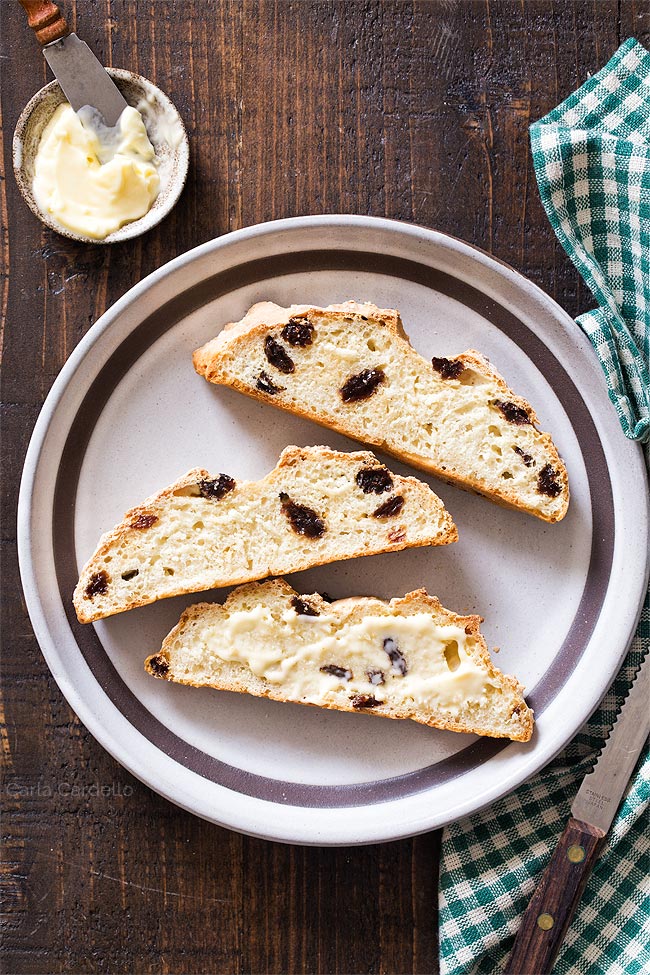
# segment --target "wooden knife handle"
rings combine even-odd
[[[598,830],[586,823],[571,818],[525,912],[504,975],[551,975],[554,962],[572,918],[581,898],[587,880],[598,854],[604,835]]]
[[[66,22],[57,5],[49,0],[19,0],[28,15],[28,24],[33,30],[40,44],[44,45],[67,36],[70,32]]]

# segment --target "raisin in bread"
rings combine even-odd
[[[175,595],[231,585],[340,560],[417,546],[449,544],[457,539],[456,527],[439,498],[419,479],[391,474],[370,452],[342,453],[325,447],[285,448],[275,469],[259,482],[238,482],[224,473],[215,477],[198,468],[126,514],[122,523],[101,538],[96,551],[83,569],[73,596],[79,621],[88,622]]]
[[[370,597],[346,598],[329,604],[319,594],[299,595],[282,579],[244,585],[232,592],[223,605],[203,603],[189,607],[164,641],[160,652],[146,659],[145,668],[153,676],[179,683],[248,693],[256,696],[346,711],[361,711],[391,718],[410,719],[432,727],[524,741],[531,738],[533,718],[517,681],[493,667],[484,638],[479,632],[480,616],[461,617],[443,608],[438,600],[422,589],[389,602]]]
[[[411,347],[397,311],[351,302],[319,308],[299,304],[286,308],[267,302],[254,305],[241,321],[227,325],[217,337],[194,353],[194,368],[209,381],[231,387],[388,452],[418,468],[486,496],[500,504],[526,511],[548,522],[559,521],[566,513],[569,496],[567,473],[550,436],[539,431],[533,407],[512,391],[483,355],[471,349],[451,359],[437,358],[427,362]]]

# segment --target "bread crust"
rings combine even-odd
[[[193,364],[196,372],[210,382],[228,386],[246,395],[355,439],[361,439],[348,425],[333,418],[325,417],[318,411],[294,406],[247,384],[222,366],[229,349],[242,339],[247,341],[263,340],[271,328],[284,324],[292,317],[316,314],[335,321],[340,314],[358,315],[379,322],[416,355],[403,326],[399,312],[393,309],[381,309],[372,304],[349,301],[324,308],[307,305],[293,305],[285,309],[271,302],[260,302],[252,306],[240,322],[226,324],[217,337],[193,352]],[[534,509],[523,503],[517,494],[506,487],[487,492],[481,481],[475,477],[462,475],[444,468],[425,456],[394,447],[388,440],[365,432],[362,442],[457,487],[482,496],[505,508],[524,511],[550,523],[560,522],[566,514],[569,502],[569,486],[566,468],[550,435],[538,428],[539,420],[531,404],[512,390],[486,357],[478,351],[471,348],[448,360],[453,363],[460,362],[496,384],[504,399],[526,411],[560,483],[563,505],[555,512]],[[424,368],[431,368],[427,361],[422,359]]]
[[[119,543],[132,537],[139,537],[139,530],[132,525],[140,518],[151,516],[158,518],[167,504],[179,491],[196,486],[197,482],[212,479],[212,475],[203,468],[194,468],[170,485],[129,510],[119,524],[101,536],[95,551],[82,570],[72,599],[79,621],[85,623],[130,610],[157,600],[222,586],[238,585],[250,581],[250,574],[235,575],[213,585],[207,579],[205,585],[188,587],[181,582],[175,587],[170,585],[164,594],[153,599],[133,598],[110,614],[96,608],[84,596],[85,589],[93,575],[102,565],[102,560]],[[345,458],[352,465],[380,466],[377,459],[370,451],[342,452],[333,450],[327,446],[299,447],[291,445],[284,449],[274,469],[259,482],[235,482],[239,488],[249,485],[264,485],[271,489],[284,471],[308,463],[313,463],[315,458],[322,460]],[[386,542],[371,551],[373,555],[429,544],[444,545],[456,542],[458,531],[450,515],[440,500],[429,488],[416,478],[393,475],[395,483],[407,497],[409,492],[421,494],[424,489],[436,507],[441,523],[441,530],[436,534],[432,533],[427,542],[412,538]],[[314,553],[311,557],[296,561],[290,571],[295,572],[339,560],[328,556],[320,558]],[[367,555],[367,546],[361,546],[352,554],[341,556],[347,560]],[[271,566],[265,575],[273,575],[278,571]]]
[[[362,596],[349,597],[329,603],[318,593],[300,595],[319,612],[337,616],[351,625],[362,620],[367,613],[381,605],[404,615],[411,615],[416,612],[430,613],[439,621],[464,628],[474,641],[471,654],[478,664],[486,669],[488,678],[496,679],[512,696],[513,704],[512,713],[513,725],[507,736],[467,726],[461,717],[424,715],[415,708],[398,707],[388,703],[360,713],[350,702],[297,702],[283,694],[281,687],[253,675],[248,679],[236,675],[207,685],[186,678],[171,677],[163,672],[170,662],[170,649],[178,635],[194,620],[199,619],[205,611],[214,612],[215,603],[198,603],[187,608],[165,639],[159,652],[146,658],[144,668],[151,676],[194,687],[205,687],[242,693],[286,703],[298,703],[334,710],[368,714],[395,719],[407,719],[442,730],[476,733],[489,737],[504,737],[523,742],[530,740],[534,726],[533,713],[523,699],[523,687],[515,677],[503,673],[494,667],[486,642],[479,628],[484,619],[477,615],[462,616],[444,608],[437,597],[429,595],[425,588],[421,588],[389,602]],[[250,597],[253,602],[268,602],[275,597],[292,597],[299,594],[283,579],[274,579],[259,583],[250,583],[240,587],[229,595],[222,607],[225,613],[242,596]]]

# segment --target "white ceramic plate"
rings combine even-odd
[[[389,840],[428,830],[476,810],[503,795],[548,762],[593,710],[612,680],[634,630],[645,586],[648,543],[647,492],[641,450],[623,437],[592,348],[570,318],[549,298],[517,273],[464,243],[419,227],[365,217],[333,216],[292,219],[245,229],[202,245],[153,273],[116,303],[85,336],[60,374],[38,419],[26,461],[19,507],[19,549],[24,589],[35,632],[52,673],[72,707],[100,743],[125,767],[159,793],[204,818],[254,835],[296,843],[355,844]],[[336,596],[371,593],[391,598],[423,585],[452,610],[482,613],[488,644],[501,647],[497,664],[523,681],[538,721],[530,744],[477,739],[366,715],[345,714],[158,682],[143,673],[143,662],[196,595],[172,599],[85,627],[76,622],[70,598],[80,568],[95,547],[99,534],[120,520],[124,511],[194,466],[254,479],[271,470],[283,446],[327,443],[336,448],[355,449],[350,440],[209,383],[194,374],[190,353],[258,300],[323,304],[352,297],[400,309],[414,347],[426,357],[454,355],[472,346],[485,352],[516,390],[534,403],[543,428],[551,431],[568,467],[572,494],[568,516],[553,526],[431,480],[459,525],[460,543],[440,549],[416,549],[317,568],[290,580],[301,591],[324,590]]]

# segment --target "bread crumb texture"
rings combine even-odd
[[[243,585],[231,593],[223,605],[204,603],[188,607],[158,653],[146,659],[145,668],[152,676],[183,684],[241,692],[277,700],[414,721],[437,728],[528,742],[533,732],[533,715],[524,700],[518,681],[494,668],[480,630],[480,616],[459,616],[443,608],[438,600],[422,589],[389,602],[370,597],[356,597],[330,602],[317,593],[301,596],[283,579]]]
[[[73,599],[79,621],[88,622],[172,596],[237,584],[344,559],[419,546],[449,544],[457,539],[456,527],[439,498],[417,478],[394,475],[370,452],[343,453],[321,446],[300,448],[286,447],[273,471],[258,482],[237,481],[227,473],[212,474],[197,468],[126,514],[122,523],[100,538],[98,548],[82,570]]]
[[[472,349],[452,358],[423,359],[410,345],[397,311],[351,301],[323,308],[300,305],[283,308],[267,301],[254,305],[240,322],[228,324],[216,338],[194,353],[195,370],[211,382],[231,387],[383,450],[416,467],[508,507],[520,509],[551,523],[562,520],[570,500],[567,471],[549,434],[539,431],[537,417],[530,403],[513,392],[483,355]]]

